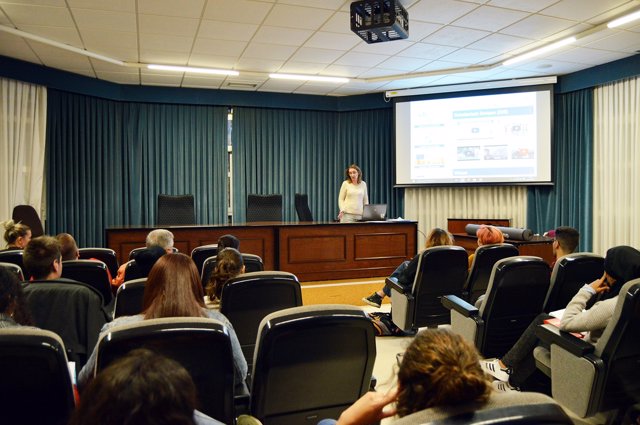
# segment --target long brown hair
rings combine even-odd
[[[404,353],[398,374],[399,391],[397,405],[397,410],[400,417],[431,407],[463,404],[473,402],[484,403],[488,400],[491,390],[490,382],[480,367],[478,351],[460,336],[448,330],[440,329],[429,329],[419,333]]]
[[[438,246],[451,245],[453,244],[453,238],[451,234],[447,231],[443,229],[436,227],[431,231],[427,237],[426,244],[426,248]]]
[[[244,265],[242,255],[239,251],[233,248],[226,248],[218,252],[216,262],[215,268],[206,287],[206,293],[212,301],[220,299],[223,287],[229,279],[233,278],[241,274]]]
[[[189,256],[179,253],[163,255],[155,264],[149,274],[145,287],[143,299],[143,312],[145,319],[168,317],[200,317],[204,316],[203,310],[204,306],[202,285],[195,264]]]
[[[349,169],[355,169],[358,173],[358,177],[357,184],[361,183],[363,179],[362,171],[359,166],[355,164],[351,164],[346,168],[345,173],[345,180],[351,182],[351,179],[349,175]]]

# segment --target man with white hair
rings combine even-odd
[[[145,244],[146,248],[157,247],[164,249],[165,253],[173,253],[174,237],[173,233],[165,229],[154,229],[147,235]],[[125,269],[127,268],[127,264],[136,260],[132,260],[121,265],[118,270],[117,276],[112,281],[112,286],[115,288],[119,287],[124,281],[125,275]]]

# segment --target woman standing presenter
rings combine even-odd
[[[345,177],[340,190],[338,203],[340,211],[338,217],[341,223],[356,222],[362,218],[363,210],[364,205],[369,203],[367,188],[366,184],[362,179],[362,171],[356,164],[352,164],[345,170]]]

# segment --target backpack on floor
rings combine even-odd
[[[379,312],[369,313],[376,332],[376,336],[404,336],[405,332],[392,322],[390,313]]]

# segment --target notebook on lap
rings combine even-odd
[[[361,221],[382,221],[386,220],[386,216],[387,204],[368,204],[364,206],[363,215]]]

